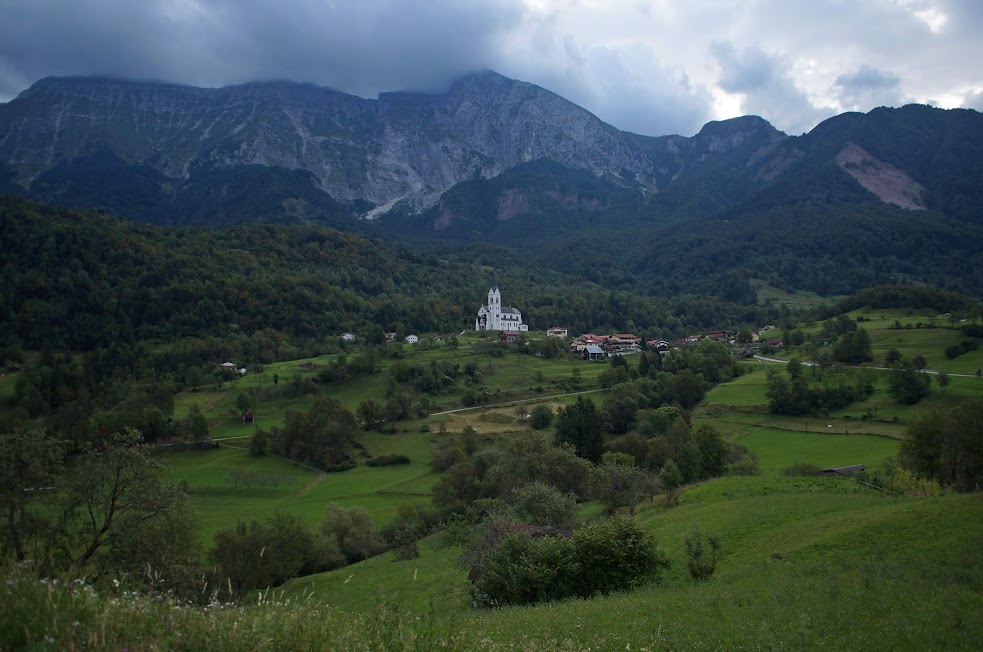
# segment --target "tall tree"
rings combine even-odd
[[[151,447],[143,443],[139,432],[129,429],[115,435],[99,447],[83,454],[69,467],[59,493],[58,512],[59,518],[52,541],[52,560],[56,568],[70,568],[78,573],[99,566],[100,558],[108,554],[116,540],[137,537],[152,521],[170,516],[185,507],[184,494],[177,484],[168,480],[163,466],[155,456]]]
[[[60,444],[46,435],[42,429],[16,429],[12,432],[0,433],[0,510],[4,531],[4,548],[11,550],[19,561],[26,558],[26,544],[44,524],[37,511],[30,508],[32,503],[38,499],[53,492],[62,470],[62,452]]]
[[[634,516],[636,508],[647,496],[651,496],[657,491],[658,481],[652,473],[636,465],[633,457],[626,454],[609,452],[604,454],[604,463],[595,468],[593,482],[594,496],[604,504],[608,511],[612,512],[623,505],[628,507],[630,516]]]
[[[603,439],[600,416],[596,407],[592,400],[583,396],[579,396],[575,403],[560,410],[556,420],[556,441],[561,444],[567,443],[572,445],[577,455],[592,462],[599,461],[603,452]]]
[[[667,501],[669,505],[674,505],[678,503],[678,491],[683,482],[682,475],[678,467],[674,461],[670,459],[665,464],[660,471],[659,478],[660,483],[667,496]]]

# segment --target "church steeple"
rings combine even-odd
[[[493,271],[486,304],[479,309],[475,322],[475,331],[500,331],[504,330],[515,331],[527,331],[528,327],[522,323],[521,311],[512,307],[503,308],[502,304],[501,293],[498,286],[495,272]]]

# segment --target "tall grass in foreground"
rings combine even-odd
[[[450,651],[475,649],[453,631],[450,624],[437,621],[432,614],[408,614],[396,604],[383,604],[369,614],[352,615],[327,608],[307,595],[297,599],[284,599],[281,593],[270,591],[257,595],[256,602],[247,606],[217,603],[201,606],[177,603],[165,595],[149,595],[121,590],[108,595],[78,581],[39,580],[19,568],[7,568],[2,571],[4,582],[0,590],[0,650],[214,650],[222,652],[280,650]]]

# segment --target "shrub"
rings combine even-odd
[[[585,597],[595,594],[627,590],[639,585],[648,579],[657,579],[661,572],[670,566],[669,558],[658,546],[653,535],[640,529],[633,519],[617,517],[592,524],[577,532],[573,538],[580,570],[577,580],[577,593]]]
[[[685,537],[684,541],[687,552],[687,564],[689,572],[692,578],[698,581],[708,579],[713,573],[720,555],[721,543],[719,536],[708,534],[706,538],[709,551],[704,544],[702,535],[696,523],[693,523],[692,532]]]
[[[945,348],[945,354],[948,359],[953,359],[965,353],[975,350],[979,347],[979,343],[970,339],[964,339],[958,344],[952,345]]]
[[[547,405],[538,405],[533,410],[531,414],[531,426],[533,429],[540,430],[547,428],[551,425],[553,417],[552,409]]]
[[[403,455],[398,455],[390,454],[371,458],[366,461],[366,465],[374,467],[408,464],[410,463],[410,457]]]
[[[561,536],[543,536],[535,539],[527,531],[517,531],[508,535],[490,551],[485,556],[481,564],[481,576],[475,584],[476,597],[478,601],[488,606],[531,604],[537,602],[563,599],[572,595],[578,570],[575,547],[571,539]]]
[[[323,466],[324,471],[329,473],[338,472],[342,472],[350,470],[356,467],[357,463],[353,460],[349,458],[334,464],[327,464]]]
[[[660,575],[670,564],[668,557],[657,545],[652,535],[640,529],[633,519],[614,518],[592,524],[579,531],[571,538],[560,531],[546,532],[535,538],[529,528],[511,532],[484,554],[480,566],[480,574],[475,580],[473,595],[477,603],[486,606],[519,605],[628,590]]]
[[[787,476],[800,476],[809,477],[821,475],[821,469],[815,464],[804,462],[798,462],[789,467],[786,468],[782,471],[782,475]]]

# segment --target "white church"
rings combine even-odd
[[[476,317],[475,326],[475,331],[516,331],[523,332],[528,331],[528,326],[523,324],[520,310],[513,307],[503,307],[501,303],[501,294],[497,285],[494,281],[488,292],[487,305],[481,306]]]

